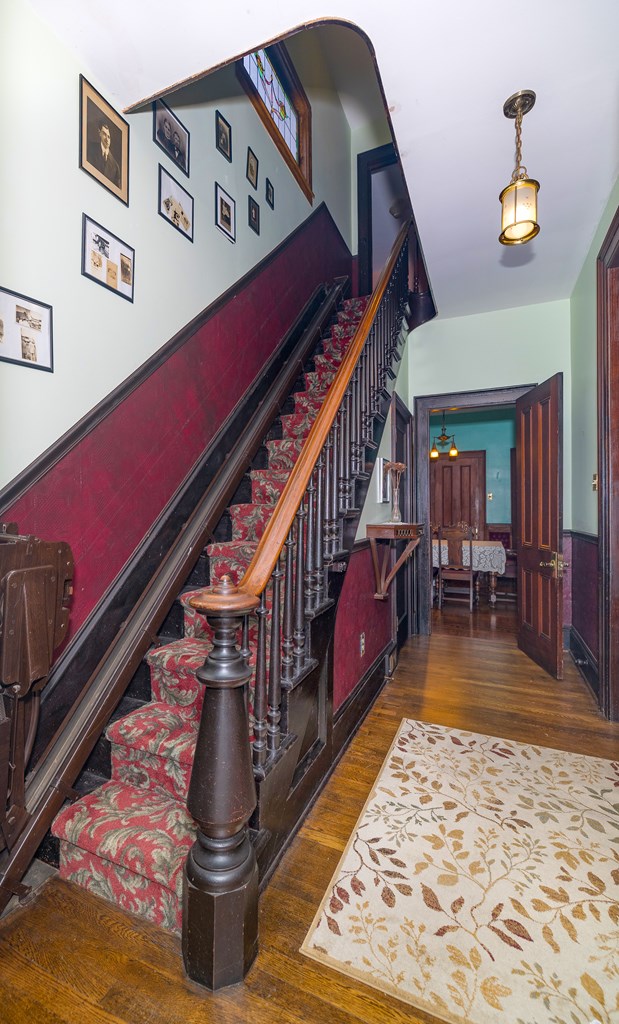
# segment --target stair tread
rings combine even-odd
[[[159,789],[146,790],[111,781],[62,810],[54,822],[52,831],[56,837],[112,863],[169,888],[180,897],[182,886],[182,870],[187,854],[195,839],[196,827],[185,806]]]
[[[199,722],[199,711],[192,715],[187,714],[184,709],[162,702],[152,702],[140,709],[132,712],[106,729],[106,736],[112,744],[127,746],[163,757],[174,758],[181,763],[192,764]]]

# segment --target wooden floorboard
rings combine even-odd
[[[58,879],[50,879],[31,902],[0,921],[0,1018],[3,1024],[254,1024],[360,1024],[434,1024],[435,1019],[300,955],[298,950],[403,717],[609,758],[619,757],[619,726],[604,721],[587,686],[568,657],[564,681],[554,681],[521,653],[516,646],[513,606],[494,609],[447,609],[434,615],[433,637],[412,639],[402,651],[396,674],[383,690],[274,875],[261,901],[261,952],[244,985],[213,995],[184,978],[179,940]]]

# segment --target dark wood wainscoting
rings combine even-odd
[[[599,700],[599,600],[598,538],[590,534],[570,530],[571,544],[571,589],[572,593],[571,622],[569,649],[577,665]]]

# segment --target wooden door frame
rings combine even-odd
[[[614,217],[597,259],[597,367],[598,389],[597,399],[598,427],[598,557],[599,593],[599,700],[602,713],[613,722],[619,719],[619,445],[617,438],[619,427],[619,346],[617,342],[619,319],[619,208]]]
[[[397,439],[397,425],[396,418],[398,413],[407,421],[406,428],[406,436],[410,454],[407,463],[408,472],[403,473],[401,481],[401,508],[404,521],[412,521],[414,504],[414,483],[413,463],[411,459],[413,451],[413,417],[408,407],[398,393],[394,391],[391,402],[391,458],[395,458]],[[415,604],[413,588],[413,559],[409,558],[399,571],[405,574],[405,589],[408,618],[408,637],[413,636]],[[394,594],[392,604],[392,637],[397,642],[398,615],[397,604],[397,593],[394,580]],[[392,557],[395,564],[395,550]]]
[[[389,143],[357,155],[358,252],[358,295],[372,294],[372,217],[371,182],[372,174],[386,167],[398,163],[398,157],[393,143]]]
[[[416,625],[417,633],[428,636],[431,632],[431,613],[430,590],[431,568],[431,545],[429,512],[430,492],[429,452],[430,448],[430,413],[452,407],[458,409],[493,406],[515,405],[516,400],[536,385],[527,384],[519,386],[473,391],[419,396],[414,398],[414,440],[415,494],[414,517],[416,522],[424,524],[424,533],[417,550],[417,587],[416,602],[417,614]]]

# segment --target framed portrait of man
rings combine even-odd
[[[129,206],[129,125],[84,77],[80,74],[80,167],[89,174],[124,203]]]

